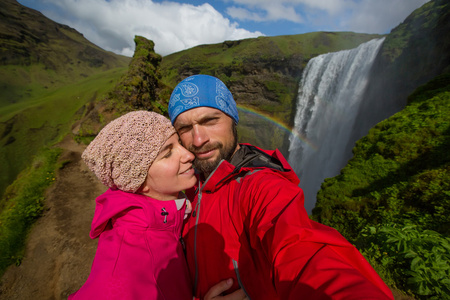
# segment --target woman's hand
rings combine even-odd
[[[242,289],[239,289],[232,293],[225,296],[222,296],[223,292],[227,291],[231,287],[233,283],[233,279],[229,278],[231,279],[224,280],[215,285],[209,289],[203,300],[248,300],[247,296],[246,295]]]

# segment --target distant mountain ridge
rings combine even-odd
[[[1,0],[0,5],[0,170],[0,196],[4,190],[30,162],[39,149],[53,143],[68,132],[77,112],[82,106],[113,85],[120,72],[125,72],[131,58],[105,51],[87,40],[80,33],[66,25],[59,24],[47,18],[39,12],[24,6],[13,0]],[[79,86],[74,85],[84,80],[88,80]]]
[[[68,26],[56,23],[43,15],[39,12],[19,4],[16,0],[1,0],[0,5],[0,66],[4,67],[0,69],[0,104],[14,103],[24,97],[24,93],[19,90],[32,82],[45,86],[47,89],[76,81],[96,73],[119,67],[125,67],[130,59],[104,50],[85,39],[83,35]],[[30,74],[38,66],[45,75],[37,76]],[[20,66],[22,69],[15,69],[10,66]],[[17,86],[12,90],[11,86]]]
[[[2,0],[0,7],[0,39],[2,46],[0,53],[0,64],[3,65],[13,64],[18,65],[30,65],[34,63],[43,63],[47,68],[62,72],[64,64],[72,65],[75,64],[86,64],[91,67],[107,69],[122,66],[128,59],[102,49],[85,39],[83,35],[69,26],[57,23],[47,18],[41,13],[37,11],[19,4],[16,0]]]

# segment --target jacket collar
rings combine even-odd
[[[217,167],[204,182],[200,183],[201,190],[205,192],[213,192],[220,188],[224,184],[232,178],[238,177],[242,173],[246,173],[251,170],[261,168],[269,168],[283,175],[287,179],[297,185],[300,182],[297,176],[289,164],[279,150],[263,150],[249,144],[240,144],[241,148],[234,154],[231,160],[232,163],[222,160]],[[258,156],[263,159],[254,158]]]
[[[230,163],[224,160],[222,160],[216,168],[203,183],[201,190],[207,192],[213,192],[217,189],[225,182],[227,177],[232,177],[231,175],[235,170],[235,166],[234,166]]]

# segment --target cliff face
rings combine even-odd
[[[450,3],[445,0],[437,0],[428,2],[409,16],[387,36],[372,69],[370,84],[365,96],[367,105],[361,109],[366,111],[377,112],[373,114],[372,125],[375,125],[378,121],[388,117],[404,108],[407,102],[407,97],[419,86],[439,75],[450,71],[450,14]],[[356,135],[363,136],[365,132],[359,132],[355,129]]]
[[[450,71],[450,37],[448,33],[450,32],[450,2],[443,0],[437,0],[429,2],[415,11],[409,16],[400,25],[393,29],[387,37],[378,57],[379,69],[373,71],[380,71],[385,68],[384,75],[389,75],[393,80],[391,85],[395,86],[399,86],[398,90],[403,94],[410,94],[414,89],[430,80],[436,76],[446,71]]]

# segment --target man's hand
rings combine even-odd
[[[186,200],[186,205],[184,219],[186,219],[192,211],[192,206],[191,202],[187,199]]]
[[[239,289],[232,293],[222,297],[222,293],[229,289],[232,285],[233,283],[233,279],[229,278],[231,279],[224,280],[215,285],[209,289],[203,300],[248,300],[243,290]]]

